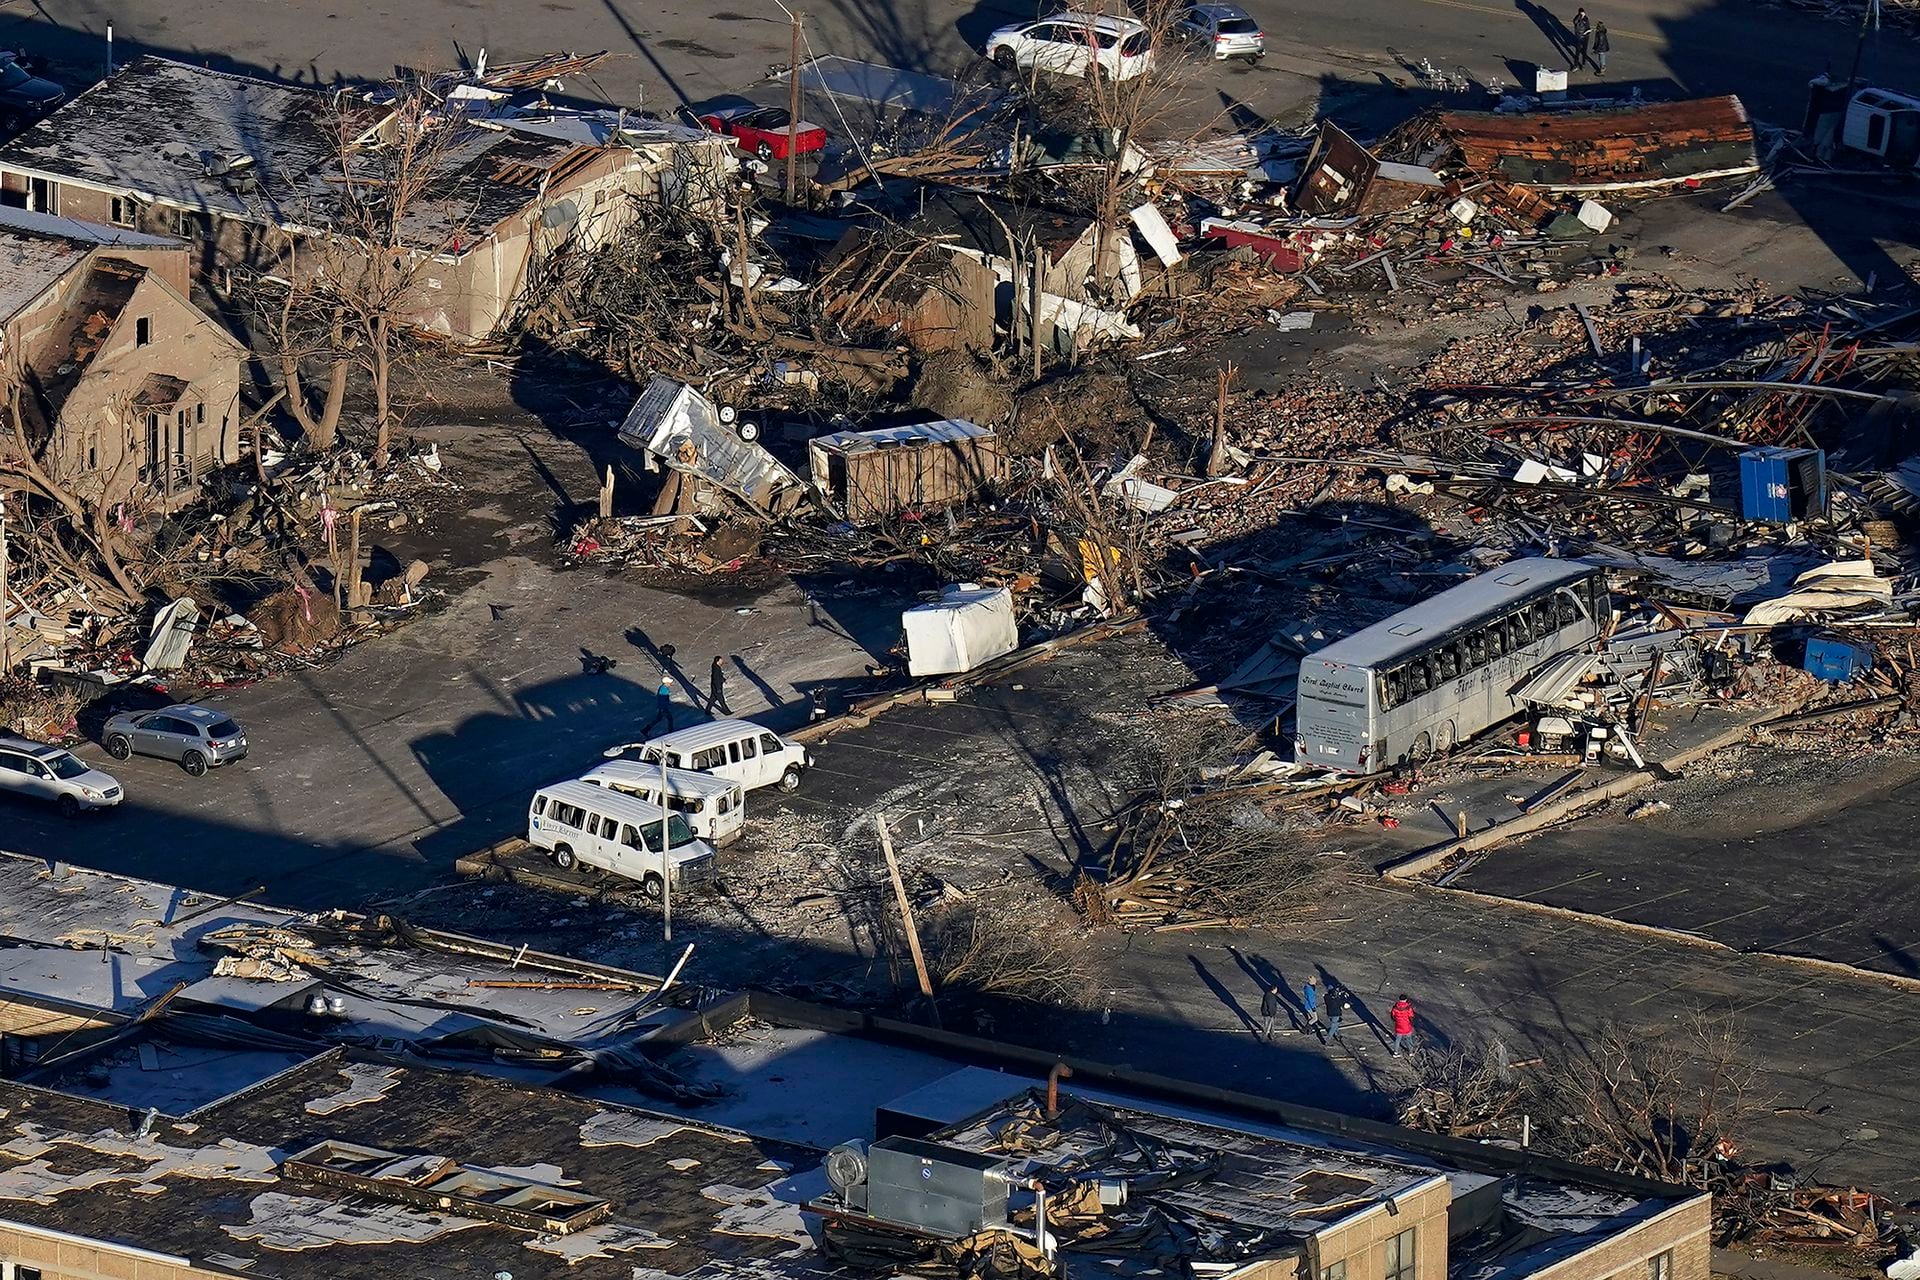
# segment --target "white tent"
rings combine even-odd
[[[946,587],[941,600],[904,611],[902,619],[907,641],[909,674],[917,677],[965,672],[1015,649],[1018,644],[1011,592],[1008,588],[982,588],[970,583]]]

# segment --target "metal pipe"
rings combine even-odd
[[[1059,1112],[1058,1100],[1059,1082],[1062,1078],[1070,1078],[1073,1074],[1072,1069],[1063,1062],[1057,1062],[1050,1072],[1047,1080],[1046,1118],[1050,1121],[1057,1119]]]
[[[1028,1184],[1035,1194],[1035,1216],[1036,1242],[1044,1258],[1051,1261],[1053,1257],[1053,1250],[1047,1227],[1046,1204],[1046,1193],[1043,1183],[1037,1177]]]

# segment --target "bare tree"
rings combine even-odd
[[[1602,1027],[1572,1054],[1550,1069],[1545,1082],[1547,1097],[1557,1114],[1557,1123],[1541,1135],[1555,1148],[1574,1159],[1662,1180],[1698,1186],[1712,1182],[1740,1146],[1742,1129],[1756,1110],[1753,1092],[1757,1074],[1729,1017],[1695,1012],[1666,1030],[1646,1031],[1613,1022]]]
[[[1069,929],[1036,929],[1014,900],[983,900],[945,905],[929,915],[928,962],[938,975],[936,985],[941,992],[1034,1001],[1056,1006],[1079,1007],[1088,1003],[1095,986],[1084,936]]]
[[[1144,143],[1188,140],[1212,126],[1211,120],[1196,125],[1186,118],[1195,64],[1174,26],[1181,7],[1177,0],[1148,0],[1136,9],[1124,0],[1098,0],[1091,8],[1075,8],[1089,19],[1084,39],[1094,48],[1114,38],[1093,28],[1092,17],[1135,18],[1145,30],[1118,41],[1117,49],[1125,58],[1141,57],[1141,72],[1124,77],[1107,73],[1095,58],[1072,94],[1048,94],[1035,82],[1037,112],[1043,121],[1074,132],[1091,132],[1103,157],[1085,194],[1097,227],[1095,271],[1098,282],[1110,286],[1121,269],[1118,240],[1126,234],[1127,198],[1147,157],[1140,147]]]
[[[1143,763],[1141,784],[1120,825],[1107,858],[1100,890],[1106,905],[1088,916],[1135,924],[1163,922],[1177,915],[1188,921],[1277,923],[1319,904],[1342,873],[1338,859],[1328,858],[1249,796],[1218,787],[1214,779],[1233,764],[1232,738],[1209,724],[1182,724],[1165,728]],[[1090,895],[1085,885],[1075,895],[1083,904]]]
[[[437,255],[457,252],[471,234],[472,198],[459,190],[451,154],[476,131],[460,110],[439,97],[426,79],[394,80],[376,95],[335,94],[323,120],[330,151],[319,176],[326,190],[308,193],[300,230],[285,230],[285,217],[273,217],[272,247],[279,249],[273,270],[254,273],[244,284],[244,298],[270,342],[289,410],[314,448],[330,448],[336,437],[352,373],[360,372],[373,400],[373,462],[385,466],[397,415],[394,397],[396,371],[415,350],[411,332],[427,309],[426,277]],[[324,368],[323,389],[317,399],[303,382],[307,367]]]
[[[342,305],[332,297],[330,281],[302,262],[297,238],[277,228],[269,235],[281,247],[272,256],[282,265],[279,272],[261,274],[246,280],[240,295],[254,313],[255,331],[267,340],[270,358],[280,378],[284,401],[310,448],[324,452],[334,446],[354,363]],[[324,368],[323,389],[317,402],[305,383],[304,369],[316,364]]]
[[[130,532],[140,498],[119,482],[136,453],[130,448],[118,451],[114,464],[102,470],[86,471],[63,460],[54,444],[53,415],[46,406],[29,404],[33,393],[18,376],[0,382],[0,486],[28,498],[28,509],[17,514],[22,527],[32,533],[23,550],[85,586],[96,602],[113,609],[134,609],[142,603],[146,590],[132,568],[137,559]],[[133,437],[131,406],[120,403],[109,416],[108,430],[121,430]],[[34,421],[45,424],[41,431],[33,428]]]

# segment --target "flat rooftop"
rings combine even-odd
[[[792,1177],[817,1167],[817,1154],[790,1145],[509,1081],[460,1072],[348,1062],[331,1054],[184,1120],[156,1118],[142,1135],[123,1107],[0,1083],[0,1219],[182,1257],[200,1267],[249,1275],[373,1280],[398,1275],[489,1278],[504,1270],[521,1279],[631,1280],[634,1275],[728,1274],[786,1278],[826,1274],[796,1206],[826,1185]],[[494,1206],[527,1198],[528,1187],[537,1199],[559,1190],[597,1207],[598,1219],[565,1234],[513,1225]],[[366,1173],[341,1185],[315,1179],[288,1159],[320,1143],[375,1151]],[[412,1192],[449,1167],[456,1187],[481,1193],[473,1202],[426,1208]]]

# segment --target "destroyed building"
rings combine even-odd
[[[380,95],[341,96],[143,55],[0,149],[0,204],[184,239],[194,244],[196,269],[214,286],[235,266],[275,267],[287,241],[335,231],[342,200],[343,167],[389,143]],[[704,190],[735,163],[724,140],[690,127],[650,122],[629,131],[619,115],[515,109],[507,92],[479,84],[458,87],[431,125],[448,131],[428,187],[401,229],[410,250],[427,258],[413,322],[464,339],[488,336],[511,313],[540,257],[570,237],[594,241],[624,224],[629,197],[681,199]]]
[[[239,458],[239,386],[246,353],[238,340],[189,301],[189,245],[176,239],[0,207],[0,382],[18,382],[22,440],[55,478],[100,501],[120,501],[136,493],[166,508],[192,498],[207,472]],[[0,420],[11,412],[0,400]]]
[[[996,431],[961,419],[942,421],[868,431],[844,431],[814,438],[808,445],[810,473],[815,487],[850,523],[867,524],[906,512],[936,511],[967,502],[1006,476],[1006,463]]]
[[[1103,238],[1095,219],[958,188],[928,184],[900,214],[912,231],[953,257],[958,280],[944,296],[954,305],[973,308],[990,297],[994,311],[988,324],[1010,333],[1036,331],[1041,346],[1062,353],[1081,351],[1105,339],[1138,337],[1123,308],[1143,290],[1141,254],[1124,230]],[[984,323],[980,317],[963,313],[952,320],[953,327],[977,334]],[[984,271],[992,276],[992,289],[984,288],[973,276]]]
[[[1709,1196],[1543,1157],[1183,1084],[1092,1061],[1057,1065],[1046,1055],[770,996],[670,988],[655,978],[374,919],[215,902],[166,886],[8,856],[0,859],[0,921],[16,944],[0,953],[0,1253],[16,1277],[497,1275],[626,1279],[634,1274],[790,1280],[922,1270],[940,1276],[1012,1258],[1010,1274],[1176,1274],[1286,1279],[1706,1280]]]

